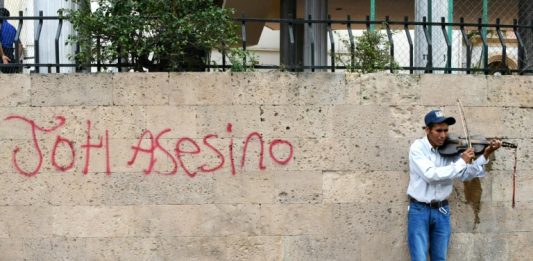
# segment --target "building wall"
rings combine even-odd
[[[423,115],[432,108],[440,108],[459,119],[456,98],[462,98],[470,131],[490,137],[502,137],[517,144],[516,207],[511,209],[513,150],[498,150],[488,165],[488,176],[481,180],[482,195],[468,200],[481,203],[477,211],[466,200],[463,183],[457,183],[450,199],[453,231],[448,260],[526,260],[533,255],[533,174],[532,170],[533,78],[529,76],[502,76],[498,77],[445,75],[335,74],[331,73],[293,74],[270,73],[73,74],[59,75],[0,75],[1,82],[9,82],[0,91],[0,260],[40,259],[113,260],[408,260],[406,241],[407,198],[405,194],[408,181],[407,160],[408,147],[414,139],[422,136]],[[459,121],[450,131],[461,134],[462,127]]]

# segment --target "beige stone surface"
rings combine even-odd
[[[261,224],[260,230],[263,235],[301,235],[324,234],[328,234],[333,225],[333,206],[329,204],[262,204],[260,210],[261,216],[260,220]]]
[[[500,106],[506,106],[517,107],[521,106],[526,107],[533,107],[533,76],[514,76],[491,76],[487,78],[487,88],[488,102],[493,105]]]
[[[404,191],[396,189],[398,187],[407,187],[409,176],[407,172],[383,171],[363,171],[359,172],[324,172],[323,178],[324,182],[323,190],[324,192],[324,201],[328,203],[353,203],[376,204],[389,204],[394,205],[403,203],[407,204],[407,198]]]
[[[514,150],[500,149],[490,159],[486,177],[481,179],[482,192],[478,223],[473,205],[465,199],[463,182],[456,182],[450,199],[453,230],[448,260],[527,260],[532,256],[533,234],[532,111],[531,76],[427,75],[316,73],[253,72],[249,73],[144,73],[39,75],[0,75],[1,80],[16,82],[0,92],[0,260],[379,260],[409,260],[406,237],[407,220],[408,149],[414,140],[423,136],[423,117],[429,110],[439,108],[459,120],[449,131],[462,135],[463,129],[455,99],[461,98],[470,132],[503,139],[517,144],[516,207],[511,208]],[[87,157],[86,149],[88,120],[91,124],[91,144],[99,144],[108,131],[110,173],[107,173],[106,148],[91,148],[87,175],[83,173]],[[65,117],[65,124],[54,131],[35,131],[42,156],[40,163],[30,125],[22,120],[5,120],[10,116],[19,116],[35,123],[38,128],[51,128],[59,123],[57,116]],[[276,138],[292,144],[292,158],[284,165],[271,158],[289,159],[290,147],[285,144],[269,148]],[[200,153],[176,153],[177,142],[183,138],[191,138],[182,144],[181,150],[194,151],[193,140],[199,147]],[[17,162],[22,170],[30,173],[39,168],[32,177],[23,176],[13,165],[13,151],[18,147]],[[141,141],[141,133],[150,130],[154,137],[166,129],[171,130],[160,137],[158,147],[147,134]],[[74,158],[65,141],[53,151],[58,136],[73,142]],[[214,135],[207,142],[221,153],[221,157],[203,141],[207,135]],[[130,164],[136,145],[141,147],[135,161]],[[63,173],[51,161],[60,166],[74,165]],[[207,173],[198,169],[218,167]],[[259,139],[253,133],[262,135],[263,150]],[[185,169],[195,173],[194,177],[188,176]],[[246,137],[251,138],[245,151]],[[264,170],[259,166],[263,155]]]
[[[455,75],[429,74],[425,74],[420,77],[420,83],[421,93],[420,104],[428,106],[441,106],[445,105],[450,106],[455,106],[457,102],[459,98],[464,106],[487,106],[487,81],[485,77],[480,75],[462,75],[460,78]]]
[[[155,73],[145,74],[141,73],[131,74],[124,74],[118,73],[112,75],[112,103],[115,105],[165,105],[169,104],[170,96],[170,77],[168,73]]]
[[[53,226],[54,218],[52,208],[40,206],[2,206],[0,209],[0,238],[7,238],[15,239],[20,238],[48,238],[54,236]]]
[[[226,243],[228,248],[227,251],[226,260],[273,260],[284,260],[284,248],[281,236],[228,236],[226,239]]]
[[[108,74],[67,74],[63,75],[59,74],[53,75],[36,74],[31,76],[31,106],[59,106],[92,105],[107,106],[113,103],[112,77]]]
[[[29,75],[17,74],[8,75],[2,74],[0,76],[0,80],[3,84],[0,90],[0,106],[5,107],[14,107],[29,106],[31,101],[30,89],[31,87],[31,78]]]

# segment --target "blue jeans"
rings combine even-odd
[[[442,209],[437,208],[433,208],[421,203],[411,202],[409,206],[408,217],[408,241],[409,249],[412,261],[426,261],[429,249],[430,261],[446,260],[448,245],[451,233],[450,214],[450,210],[448,205],[442,207]]]

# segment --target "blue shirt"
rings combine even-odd
[[[407,193],[418,201],[428,203],[433,200],[440,201],[447,199],[453,190],[453,179],[459,179],[463,181],[485,176],[484,165],[488,163],[484,156],[481,156],[471,164],[467,164],[460,156],[454,157],[443,157],[430,143],[427,136],[417,140],[411,145],[409,155],[409,162],[410,176],[409,185]]]
[[[16,34],[17,31],[16,31],[15,27],[10,24],[5,20],[4,20],[1,26],[1,32],[0,39],[1,37],[2,48],[14,48],[14,42]]]

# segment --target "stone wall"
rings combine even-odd
[[[453,229],[449,260],[526,260],[533,256],[533,144],[533,76],[482,76],[358,74],[218,73],[153,74],[127,74],[0,75],[3,85],[0,91],[0,260],[7,260],[324,260],[408,260],[406,237],[408,147],[413,140],[422,136],[423,115],[432,108],[442,108],[447,114],[459,117],[456,99],[461,97],[470,130],[488,137],[502,137],[517,144],[516,207],[511,209],[513,150],[498,150],[490,162],[488,177],[481,179],[481,198],[466,200],[463,183],[457,182],[451,198]],[[459,121],[450,131],[461,134],[462,126]],[[479,201],[479,211],[474,210],[475,201]]]

